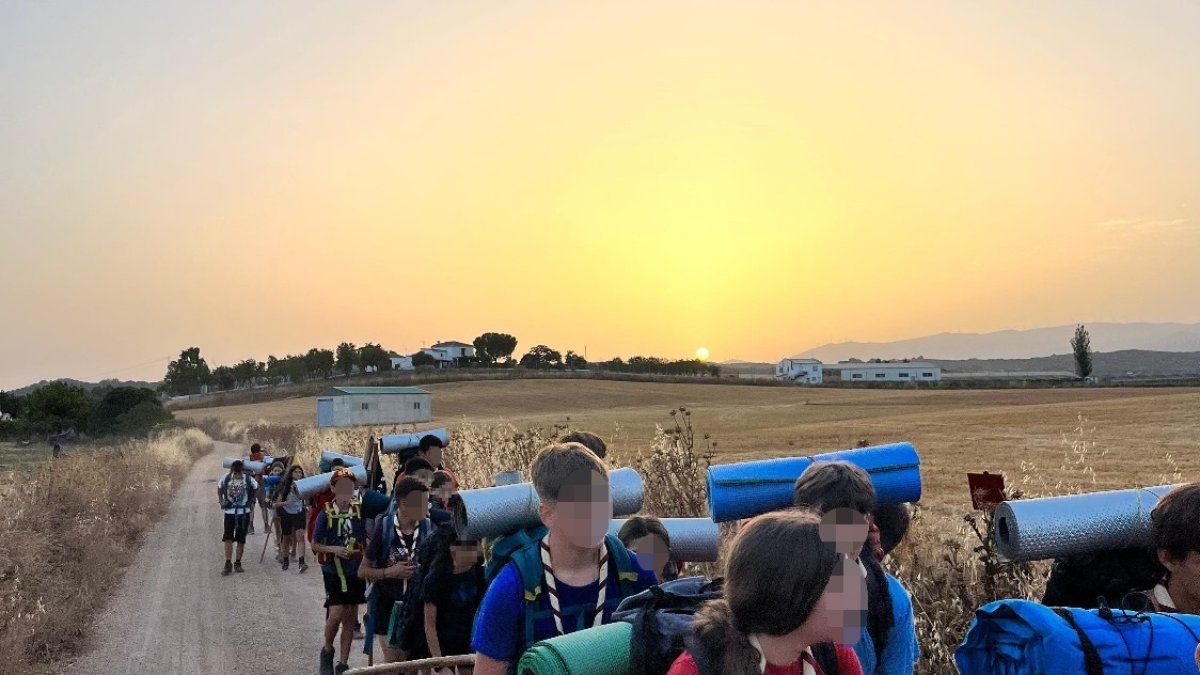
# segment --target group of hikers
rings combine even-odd
[[[484,542],[461,538],[451,524],[449,501],[459,488],[455,475],[444,466],[446,443],[434,435],[424,436],[414,454],[404,455],[390,485],[360,489],[352,472],[335,460],[327,490],[306,501],[294,487],[304,473],[299,466],[272,468],[257,478],[237,462],[217,486],[225,516],[223,574],[242,572],[242,551],[255,504],[274,510],[273,525],[264,518],[264,532],[278,526],[282,569],[294,553],[305,571],[304,511],[311,512],[308,542],[322,569],[327,617],[318,668],[321,675],[346,673],[364,604],[364,652],[374,657],[373,642],[379,640],[383,662],[399,662],[429,657],[474,654],[474,675],[514,674],[520,655],[540,641],[612,622],[622,602],[654,587],[668,590],[689,580],[677,578],[683,566],[670,558],[670,533],[659,518],[638,515],[627,520],[616,537],[607,532],[613,514],[604,440],[585,432],[573,432],[541,450],[528,468],[543,525]],[[813,462],[794,483],[792,508],[741,521],[728,546],[721,579],[688,589],[703,601],[694,606],[687,631],[674,642],[640,646],[645,671],[679,675],[911,675],[920,656],[910,593],[881,564],[908,533],[910,512],[905,504],[879,504],[869,474],[849,462]],[[1162,570],[1144,595],[1156,610],[1200,614],[1200,485],[1181,486],[1160,500],[1152,515],[1153,541]],[[270,479],[274,487],[269,493],[260,485]]]

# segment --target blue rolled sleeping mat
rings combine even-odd
[[[449,431],[443,428],[429,430],[406,434],[397,434],[385,435],[380,438],[382,452],[386,454],[400,453],[400,452],[418,447],[421,439],[427,435],[432,435],[438,438],[444,443],[449,443]]]
[[[321,457],[321,462],[331,462],[336,459],[341,459],[345,466],[364,465],[364,459],[353,455],[348,455],[327,450],[322,452]]]
[[[798,477],[815,461],[845,461],[860,467],[870,475],[879,503],[919,502],[922,488],[919,457],[912,443],[896,443],[808,456],[754,461],[744,463],[712,466],[708,470],[708,501],[711,519],[718,523],[744,519],[792,506],[793,488]]]
[[[1132,673],[1136,675],[1195,675],[1197,671],[1194,654],[1200,639],[1200,616],[1168,613],[1138,613],[1121,610],[1052,608],[1027,600],[1000,600],[978,609],[955,658],[960,675],[1057,675],[1061,674],[1104,675]]]

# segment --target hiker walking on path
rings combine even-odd
[[[256,496],[256,502],[261,508],[264,532],[269,532],[270,525],[268,504],[261,489]],[[265,464],[266,456],[258,442],[251,445],[249,457],[251,461],[257,462]],[[266,472],[264,471],[258,473],[252,472],[248,472],[261,486],[261,481]],[[248,532],[251,535],[255,534],[255,530],[252,512]]]
[[[218,497],[220,506],[224,513],[224,528],[223,537],[225,560],[222,575],[228,575],[233,572],[243,573],[242,560],[248,526],[253,515],[253,506],[258,487],[254,478],[244,472],[244,465],[240,459],[232,463],[230,471],[218,483]],[[231,556],[236,543],[236,559],[231,562]]]
[[[330,482],[334,497],[318,515],[314,532],[312,547],[321,563],[326,596],[325,605],[328,611],[319,665],[321,675],[340,675],[349,669],[348,660],[354,638],[357,608],[365,602],[365,582],[357,576],[362,557],[365,538],[359,504],[353,497],[355,490],[355,478],[349,470],[339,469],[333,473]],[[334,641],[340,630],[339,662],[334,666]]]
[[[287,571],[292,557],[298,557],[299,572],[303,573],[308,567],[305,561],[305,502],[295,483],[305,477],[303,466],[293,465],[277,489],[274,502],[276,511],[276,520],[279,524],[281,541],[280,546],[282,570]]]

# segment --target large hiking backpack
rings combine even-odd
[[[323,506],[323,511],[326,515],[326,536],[329,532],[338,530],[342,526],[337,521],[361,519],[360,503],[356,500],[352,502],[350,510],[341,514],[334,509],[335,502],[331,499]],[[316,560],[321,564],[328,564],[340,559],[329,553],[319,553]],[[360,557],[366,544],[366,541],[356,541],[352,538],[347,548],[356,549]],[[328,541],[324,541],[320,544],[328,545]]]
[[[1068,673],[1087,675],[1124,675],[1128,673],[1152,675],[1196,675],[1194,655],[1200,639],[1200,616],[1151,612],[1145,613],[1103,608],[1093,610],[1054,608],[1024,600],[1000,600],[978,609],[962,644],[954,656],[961,675],[1026,674],[1034,675]]]
[[[1044,605],[1097,609],[1100,605],[1101,597],[1109,607],[1123,606],[1126,595],[1149,590],[1160,581],[1164,572],[1153,549],[1129,548],[1111,551],[1065,557],[1055,560],[1042,601]]]
[[[485,581],[489,585],[510,562],[515,566],[523,591],[524,605],[522,609],[524,629],[522,651],[535,643],[535,627],[537,620],[551,616],[550,610],[542,611],[538,608],[539,599],[543,592],[544,576],[539,544],[549,531],[544,525],[508,534],[494,540],[490,547],[490,558],[485,568]],[[632,557],[621,541],[612,534],[605,536],[605,544],[608,548],[610,564],[615,571],[618,588],[618,597],[608,597],[606,606],[611,613],[616,610],[622,600],[637,593],[639,575],[635,569]]]
[[[685,640],[691,635],[696,614],[706,602],[723,597],[723,579],[708,580],[702,577],[687,577],[663,583],[624,600],[613,615],[613,621],[633,624],[630,645],[630,672],[634,675],[665,675],[673,663],[686,648]],[[812,648],[814,657],[826,675],[838,675],[837,649],[831,645],[817,645]]]

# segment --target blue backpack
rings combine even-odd
[[[1200,616],[1166,613],[1115,610],[1105,607],[1090,610],[1047,607],[1027,600],[1001,600],[984,606],[977,611],[963,642],[956,652],[955,660],[961,675],[1056,675],[1062,673],[1077,673],[1089,675],[1196,675],[1194,653],[1200,641]]]
[[[551,611],[539,609],[538,602],[543,590],[544,575],[539,545],[549,531],[544,525],[521,530],[494,540],[490,546],[490,557],[484,571],[485,581],[489,585],[510,562],[515,565],[522,585],[524,602],[523,612],[524,634],[523,651],[537,642],[535,638],[536,621],[552,617]],[[618,597],[608,597],[605,606],[610,613],[615,612],[623,599],[637,593],[639,576],[628,551],[616,536],[610,534],[605,537],[605,544],[608,548],[611,562],[617,573]]]

